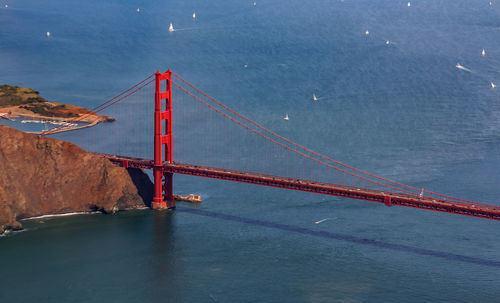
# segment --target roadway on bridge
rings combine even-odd
[[[500,207],[480,204],[465,203],[410,195],[401,193],[397,193],[340,185],[268,175],[209,167],[204,166],[176,163],[171,163],[163,162],[163,172],[168,173],[189,175],[267,186],[335,196],[368,201],[382,203],[388,206],[396,205],[476,217],[496,220],[500,220]],[[145,169],[152,169],[154,166],[154,160],[125,157],[103,154],[98,154],[121,166]]]

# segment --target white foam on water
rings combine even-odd
[[[101,212],[69,212],[71,213],[56,214],[44,215],[27,218],[21,219],[20,221],[32,220],[46,218],[61,217],[79,215],[92,214],[96,214]]]

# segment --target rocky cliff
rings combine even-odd
[[[74,144],[50,138],[32,135],[4,126],[0,126],[0,235],[6,229],[21,229],[20,219],[48,214],[56,214],[72,212],[99,211],[110,213],[120,210],[144,207],[151,201],[152,184],[147,175],[140,170],[134,169],[127,170],[114,165],[107,160],[85,151]]]

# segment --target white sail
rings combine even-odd
[[[171,22],[168,30],[171,32],[175,31],[173,27],[173,25]]]
[[[495,88],[497,86],[492,82],[490,82],[492,88]]]
[[[284,118],[284,120],[287,120],[288,122],[289,118],[289,117],[287,113],[286,114]]]
[[[192,17],[194,19],[196,19],[196,14],[197,13],[193,12]]]
[[[483,56],[487,55],[486,54],[484,47],[482,50],[482,54],[481,52],[482,56]]]
[[[313,94],[312,96],[314,101],[318,101],[318,99],[314,93]]]

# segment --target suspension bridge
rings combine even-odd
[[[115,116],[117,121],[108,125],[78,130],[86,133],[87,142],[80,142],[89,150],[125,168],[151,169],[153,173],[154,189],[153,208],[176,208],[173,193],[173,174],[180,174],[267,186],[380,203],[389,206],[395,205],[495,220],[500,220],[500,206],[471,201],[449,196],[403,184],[356,168],[335,160],[289,140],[238,113],[210,96],[169,70],[164,73],[155,73],[118,95],[91,110],[93,114],[106,112]],[[60,126],[43,132],[45,136],[63,131]],[[70,122],[77,123],[84,117],[78,117]]]

